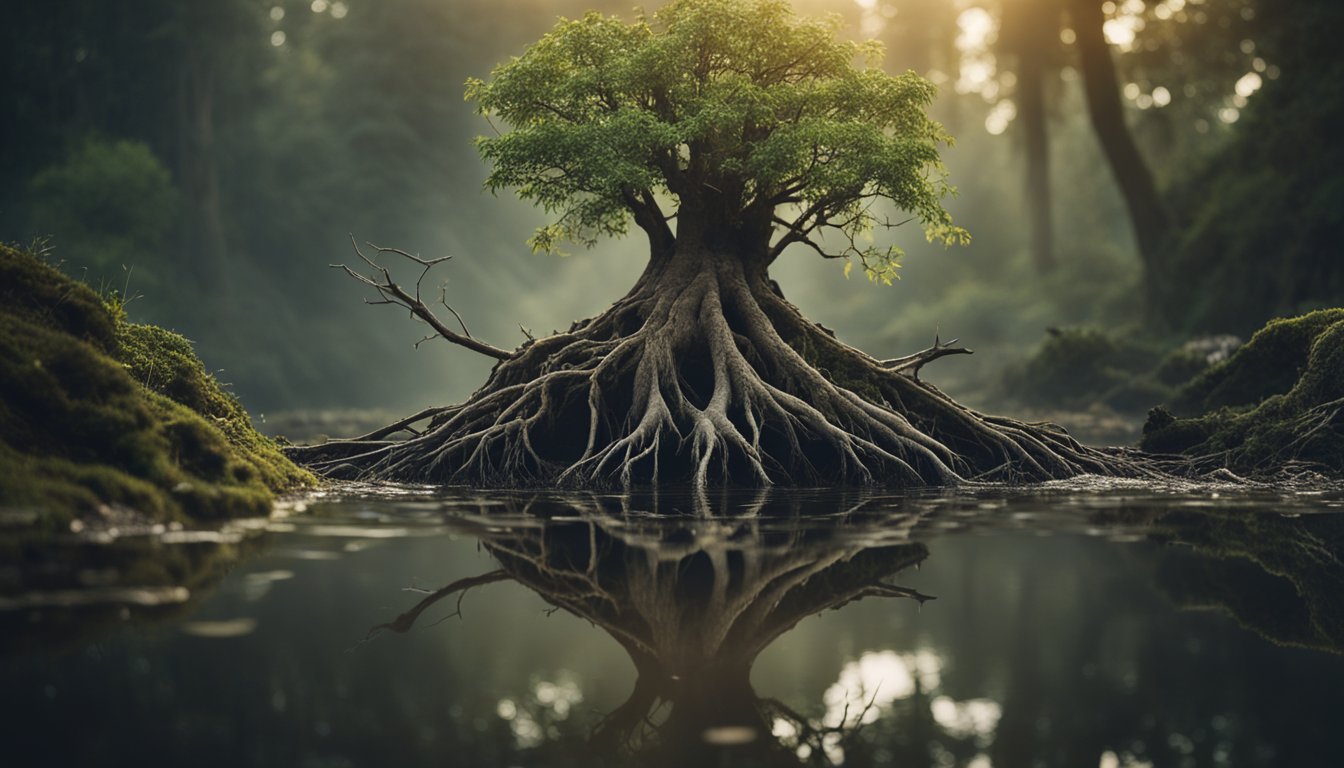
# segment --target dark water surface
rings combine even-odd
[[[1344,495],[1084,484],[907,495],[781,492],[710,497],[707,509],[734,518],[699,518],[694,498],[462,493],[329,496],[281,518],[210,531],[85,530],[55,554],[37,544],[12,546],[0,561],[0,766],[334,766],[722,765],[1081,766],[1344,766]]]

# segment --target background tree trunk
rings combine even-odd
[[[1048,0],[1032,0],[1026,7],[1004,17],[1003,37],[1009,52],[1017,59],[1017,107],[1025,160],[1025,203],[1028,215],[1032,257],[1038,273],[1047,274],[1056,267],[1052,212],[1053,202],[1051,179],[1048,128],[1045,99],[1046,55],[1058,32],[1058,9]]]
[[[214,107],[216,76],[215,62],[209,54],[187,50],[178,81],[178,155],[177,172],[179,185],[185,196],[188,215],[183,234],[184,247],[191,256],[192,262],[199,265],[196,276],[202,290],[218,293],[226,292],[230,281],[226,263],[228,252],[224,229],[218,161],[215,145],[215,122]]]
[[[1125,122],[1115,67],[1103,33],[1104,17],[1101,0],[1071,0],[1070,5],[1076,36],[1089,114],[1093,127],[1125,201],[1144,268],[1144,286],[1150,320],[1156,315],[1155,301],[1164,273],[1161,250],[1170,228],[1169,218],[1157,192],[1151,172],[1141,156]]]

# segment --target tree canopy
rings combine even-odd
[[[952,142],[942,126],[925,115],[936,87],[913,72],[893,77],[880,70],[881,45],[840,41],[837,20],[796,17],[785,0],[675,0],[654,14],[630,22],[596,13],[564,21],[523,53],[495,70],[490,81],[468,80],[466,95],[483,115],[502,118],[508,130],[479,139],[479,151],[493,165],[486,184],[493,191],[510,187],[552,215],[530,241],[535,250],[555,252],[565,240],[589,246],[606,236],[624,235],[632,221],[649,235],[655,252],[676,242],[669,220],[684,233],[689,211],[748,248],[763,248],[770,262],[791,244],[800,243],[829,258],[846,259],[846,272],[857,261],[871,280],[888,283],[895,278],[900,249],[866,242],[873,229],[894,226],[878,204],[885,200],[921,221],[929,239],[951,243],[968,241],[967,231],[955,226],[941,202],[952,190],[939,157],[939,147]]]

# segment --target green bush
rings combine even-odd
[[[37,173],[28,183],[26,193],[28,231],[54,237],[62,255],[72,264],[89,270],[95,280],[113,280],[122,285],[123,268],[141,267],[133,279],[136,286],[161,287],[161,270],[165,241],[178,217],[179,197],[168,171],[146,144],[134,141],[88,138],[74,147],[63,160]]]

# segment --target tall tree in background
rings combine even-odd
[[[1031,250],[1035,265],[1039,273],[1050,273],[1056,266],[1055,241],[1053,229],[1053,202],[1046,94],[1047,77],[1054,72],[1049,69],[1049,53],[1058,44],[1059,10],[1056,0],[1021,0],[1003,13],[999,44],[1016,62],[1016,106],[1025,164],[1025,203],[1028,213]]]
[[[178,60],[173,102],[176,131],[176,177],[187,202],[188,220],[183,230],[182,251],[193,254],[199,288],[227,296],[236,277],[236,265],[230,269],[231,249],[226,230],[226,214],[221,178],[218,134],[222,111],[232,106],[225,101],[230,92],[250,90],[255,82],[255,72],[264,66],[260,55],[265,38],[260,8],[250,3],[214,2],[177,4],[159,32]]]
[[[887,48],[886,63],[889,71],[902,71],[909,69],[927,78],[935,69],[945,73],[956,70],[956,51],[953,43],[956,27],[956,6],[943,0],[903,0],[899,4],[876,9],[878,14],[892,13],[891,18],[883,23],[881,39]]]
[[[1302,0],[1292,3],[1223,0],[1219,8],[1235,19],[1255,21],[1254,60],[1248,54],[1227,68],[1236,87],[1224,86],[1214,127],[1226,136],[1213,153],[1197,158],[1172,185],[1171,196],[1180,224],[1170,269],[1180,287],[1160,294],[1171,317],[1183,326],[1201,331],[1251,333],[1268,318],[1344,303],[1344,146],[1333,137],[1344,135],[1344,104],[1337,92],[1344,75],[1344,46],[1340,45],[1339,30],[1344,27],[1344,4],[1333,0]]]
[[[1070,0],[1069,6],[1074,26],[1089,115],[1095,131],[1126,204],[1144,270],[1146,296],[1153,297],[1164,277],[1163,249],[1169,234],[1170,219],[1156,188],[1152,174],[1137,147],[1126,123],[1115,66],[1104,32],[1105,17],[1101,0]],[[1148,308],[1151,316],[1157,309],[1150,301]]]

